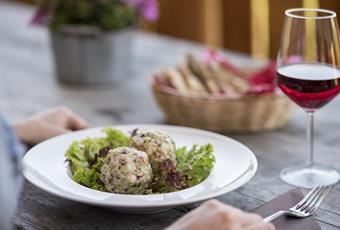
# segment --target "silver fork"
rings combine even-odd
[[[320,205],[332,187],[328,186],[317,186],[312,189],[301,201],[294,206],[288,210],[283,211],[279,211],[263,219],[264,222],[270,222],[284,215],[287,215],[295,217],[302,218],[307,217],[313,215]]]

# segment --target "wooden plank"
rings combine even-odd
[[[318,0],[303,0],[303,8],[319,8],[320,6],[320,1]]]
[[[312,61],[318,60],[317,57],[317,38],[316,29],[317,31],[316,25],[316,21],[314,20],[307,20],[305,24],[305,41],[304,39],[306,53],[305,54],[305,60],[307,61],[314,62]],[[308,0],[303,0],[303,7],[306,8],[319,8],[319,1],[317,0],[312,0],[306,1]],[[312,12],[312,16],[317,16],[317,12],[313,13]]]
[[[219,47],[223,47],[224,34],[223,27],[223,10],[222,12],[223,1],[221,0],[204,0],[202,4],[203,4],[203,11],[201,14],[203,18],[203,22],[202,26],[203,30],[202,34],[203,38],[202,42],[203,42],[211,46]]]
[[[198,41],[202,41],[203,37],[203,32],[202,28],[203,20],[201,13],[203,12],[203,0],[188,0],[184,1],[164,0],[160,0],[160,17],[157,23],[157,30],[159,33],[191,40]]]
[[[269,0],[250,0],[251,16],[251,54],[254,58],[267,59],[269,58],[270,39],[269,38],[270,36],[269,23],[270,25],[269,16],[270,9],[269,4]]]
[[[251,29],[250,22],[250,0],[238,0],[236,5],[234,1],[227,0],[229,1],[223,1],[223,13],[224,43],[224,47],[228,49],[236,50],[237,51],[246,53],[250,53],[251,49],[250,42],[251,32],[250,27]]]

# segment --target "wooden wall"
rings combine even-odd
[[[220,0],[159,0],[161,16],[156,27],[158,32],[173,36],[180,37],[186,39],[202,42],[210,44],[215,44],[219,45],[223,43],[222,11],[220,10],[223,5],[222,5]]]
[[[205,43],[209,45],[223,47],[234,50],[249,53],[252,51],[251,42],[252,37],[251,26],[251,0],[159,0],[161,8],[161,16],[157,26],[157,31],[160,33],[183,38]],[[307,4],[314,5],[317,1],[321,9],[322,8],[336,11],[340,16],[340,0],[269,0],[269,48],[268,53],[270,57],[275,57],[278,49],[283,20],[284,11],[288,8],[292,8],[301,7]],[[204,11],[208,4],[213,4],[209,8]],[[221,22],[215,23],[221,18]],[[210,21],[205,18],[210,17]]]
[[[263,45],[264,52],[271,57],[275,57],[278,49],[284,12],[285,9],[306,6],[315,6],[336,11],[340,16],[340,0],[159,0],[160,6],[161,16],[157,24],[150,27],[159,33],[204,43],[210,46],[226,48],[247,53],[254,53],[254,45]],[[255,33],[251,31],[254,26],[251,22],[252,16],[251,5],[259,4],[261,2],[266,2],[269,6],[268,42],[266,39],[266,35],[261,33],[257,33],[257,40],[251,44]],[[260,44],[262,42],[268,43],[268,50],[265,50],[266,45]],[[34,0],[19,0],[25,2],[34,2]]]

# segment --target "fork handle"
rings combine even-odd
[[[279,211],[263,219],[263,221],[267,223],[268,222],[270,222],[282,216],[287,214],[287,211]]]

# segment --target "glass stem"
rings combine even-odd
[[[309,158],[309,166],[313,166],[314,164],[314,112],[308,111],[310,112],[307,112],[308,119],[307,120],[307,140],[308,144]]]

